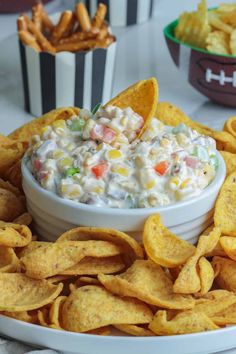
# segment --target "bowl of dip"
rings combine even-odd
[[[196,241],[196,237],[211,223],[215,200],[225,177],[225,163],[215,147],[215,142],[212,138],[201,135],[183,124],[174,128],[165,125],[155,117],[140,138],[138,135],[143,126],[143,118],[129,108],[121,109],[111,105],[93,112],[81,110],[79,116],[74,116],[66,121],[60,120],[44,128],[40,134],[32,137],[29,148],[22,161],[23,188],[26,196],[28,208],[34,219],[36,231],[43,237],[49,240],[54,240],[65,231],[76,226],[92,226],[118,229],[135,235],[139,234],[147,217],[152,214],[160,213],[164,222],[174,233],[191,242]]]

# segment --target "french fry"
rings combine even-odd
[[[107,6],[105,4],[101,3],[99,3],[96,13],[92,21],[92,26],[100,29],[104,21],[107,11]]]
[[[80,26],[82,30],[87,32],[91,30],[91,23],[89,15],[87,10],[84,4],[85,3],[78,3],[75,10],[77,18],[79,22]]]
[[[104,22],[98,34],[97,38],[99,39],[103,39],[107,37],[109,32],[108,29],[108,27]]]
[[[74,28],[76,25],[76,21],[77,23],[76,17],[74,13],[72,13],[72,16],[70,22],[68,24],[67,29],[64,33],[62,37],[62,38],[66,38],[73,34]]]
[[[20,30],[19,33],[19,37],[22,43],[30,46],[38,52],[42,51],[38,43],[37,42],[36,38],[30,33],[29,32],[24,30]]]
[[[42,13],[43,7],[41,2],[39,2],[33,6],[32,9],[32,20],[35,25],[39,31],[40,30],[42,29]]]
[[[97,48],[106,48],[112,43],[115,41],[115,36],[111,35],[108,35],[106,38],[98,40],[97,43],[96,49]]]
[[[77,51],[88,50],[94,48],[96,45],[96,39],[89,39],[91,40],[87,40],[76,42],[72,42],[55,45],[56,51],[56,52],[65,51],[69,51],[73,52]]]
[[[55,49],[52,45],[43,34],[39,31],[35,25],[29,18],[27,15],[24,15],[25,20],[27,24],[27,26],[29,30],[35,37],[37,41],[45,52],[55,53]]]
[[[18,31],[23,31],[21,30],[26,31],[27,29],[27,25],[23,16],[20,16],[17,20],[17,27]]]
[[[90,50],[94,48],[106,48],[114,41],[114,37],[113,36],[109,36],[106,38],[101,40],[95,39],[86,40],[78,42],[73,43],[73,42],[61,44],[56,45],[55,47],[57,52],[64,51],[69,51],[73,52],[85,50]]]
[[[72,11],[66,10],[61,15],[60,19],[58,23],[54,28],[51,35],[50,40],[52,44],[56,44],[63,35],[68,29],[68,26],[70,26],[70,21],[71,23],[73,15]]]
[[[115,40],[114,36],[110,35],[108,27],[104,20],[106,15],[107,9],[106,5],[100,3],[92,21],[84,4],[85,3],[78,3],[75,8],[75,12],[68,10],[64,11],[61,15],[58,23],[54,25],[44,8],[41,0],[39,0],[32,8],[32,20],[26,15],[21,15],[17,21],[17,25],[20,39],[24,44],[32,46],[35,50],[53,53],[64,51],[69,51],[73,52],[82,50],[91,50],[95,48],[106,48]]]
[[[89,32],[78,32],[74,33],[70,36],[69,37],[61,38],[58,43],[58,44],[73,43],[90,39],[95,39],[98,35],[98,31],[97,33]]]
[[[54,24],[53,23],[49,17],[46,11],[43,8],[42,15],[42,22],[43,26],[46,30],[46,32],[47,30],[50,34],[54,28]]]

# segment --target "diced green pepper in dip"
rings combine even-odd
[[[46,126],[40,134],[32,137],[28,154],[28,167],[39,184],[44,188],[64,198],[100,207],[119,208],[145,208],[162,206],[199,195],[209,184],[214,179],[218,165],[215,142],[212,138],[201,135],[183,124],[173,128],[165,125],[154,117],[140,139],[138,135],[144,124],[143,118],[136,113],[130,108],[122,109],[113,106],[99,107],[98,112],[94,113],[82,109],[79,115],[66,121],[62,120],[55,121],[51,126]]]

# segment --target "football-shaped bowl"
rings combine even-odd
[[[174,34],[175,28],[178,24],[178,20],[175,20],[165,27],[164,32],[169,51],[173,60],[177,67],[185,73],[188,81],[194,88],[213,101],[219,104],[234,107],[236,107],[236,57],[224,55],[215,54],[199,48],[189,46],[188,44],[182,42],[175,38]]]

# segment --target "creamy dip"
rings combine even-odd
[[[41,133],[32,137],[28,154],[28,167],[39,184],[44,188],[66,199],[99,207],[122,208],[143,208],[163,206],[198,195],[205,189],[214,178],[218,164],[215,142],[212,138],[204,136],[182,124],[174,128],[164,124],[154,117],[140,139],[138,135],[144,124],[143,118],[130,108],[122,109],[112,106],[100,108],[95,115],[86,110],[81,110],[79,115],[66,120],[55,121],[51,126],[44,127]]]

